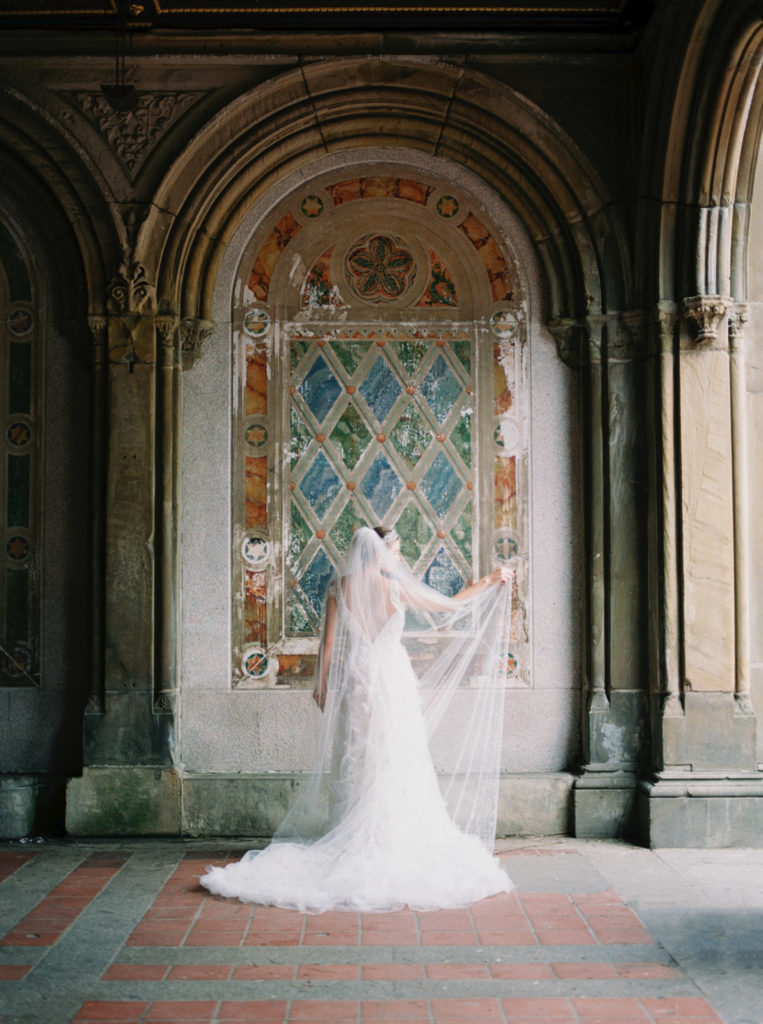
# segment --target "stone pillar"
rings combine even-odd
[[[673,346],[667,309],[661,309],[663,347],[662,358],[663,594],[664,704],[659,722],[659,756],[655,775],[641,783],[638,800],[643,839],[653,845],[757,845],[763,833],[763,777],[755,769],[755,718],[745,690],[749,660],[746,534],[744,376],[740,345],[744,311],[739,310],[727,329],[723,322],[733,303],[723,296],[694,296],[684,301],[675,368],[667,350]]]
[[[638,766],[644,757],[645,709],[643,652],[646,531],[644,523],[646,468],[642,432],[645,353],[645,319],[639,312],[587,317],[585,328],[587,341],[585,419],[587,567],[589,591],[588,670],[583,732],[584,766],[576,782],[574,804],[576,836],[613,836],[623,832],[634,795]]]
[[[156,316],[154,290],[141,265],[124,265],[109,288],[105,330],[98,321],[98,355],[94,363],[95,422],[94,450],[105,452],[104,484],[94,472],[94,511],[105,500],[102,577],[93,584],[102,599],[102,626],[97,599],[94,608],[94,644],[103,648],[103,682],[97,679],[85,719],[83,776],[70,782],[67,794],[67,827],[70,832],[95,834],[176,833],[180,830],[180,784],[173,767],[174,716],[177,664],[177,588],[176,571],[179,362],[176,324],[173,316]]]

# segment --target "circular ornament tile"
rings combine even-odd
[[[14,421],[9,424],[6,433],[7,442],[14,448],[21,448],[28,444],[31,438],[31,429],[30,425],[22,421]]]
[[[317,219],[324,211],[324,202],[319,196],[313,195],[309,195],[304,197],[300,205],[301,212],[306,219]]]
[[[26,335],[31,331],[33,324],[33,317],[31,311],[20,308],[12,311],[8,316],[7,321],[7,325],[9,332],[17,338]]]
[[[7,652],[0,652],[4,674],[10,677],[20,679],[31,674],[32,668],[32,658],[31,651],[28,645],[22,642],[18,642],[10,647]]]
[[[495,555],[499,562],[509,561],[518,555],[519,549],[517,542],[514,538],[509,535],[498,536],[495,542]]]
[[[509,339],[515,336],[519,322],[518,316],[509,310],[499,310],[492,315],[490,321],[491,329],[496,336],[502,339]]]
[[[249,336],[253,338],[262,338],[267,332],[270,326],[271,320],[269,314],[264,309],[255,309],[249,311],[244,318],[244,329]]]
[[[267,563],[270,553],[270,544],[268,540],[261,536],[256,534],[249,534],[244,538],[241,550],[244,561],[249,565],[255,567],[260,567]]]
[[[9,559],[15,562],[22,562],[27,558],[30,552],[31,548],[30,542],[24,537],[20,535],[13,535],[6,541],[6,553]]]
[[[263,679],[269,674],[270,664],[267,653],[260,648],[254,647],[250,647],[243,653],[242,666],[244,674],[249,678],[259,680]]]
[[[443,195],[436,201],[435,208],[438,214],[445,219],[451,219],[457,215],[460,207],[458,200],[453,195]]]
[[[494,430],[493,437],[494,442],[501,456],[507,456],[514,453],[518,445],[519,435],[516,424],[510,421],[503,420],[496,425]]]
[[[244,438],[247,445],[253,448],[261,448],[267,445],[269,438],[269,433],[267,425],[260,423],[250,423],[245,430]]]

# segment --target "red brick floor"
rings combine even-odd
[[[129,900],[142,896],[122,874],[139,854],[128,850],[83,852],[81,861],[0,936],[0,994],[18,992],[19,1006],[33,1004],[35,976],[46,991],[57,979],[46,959],[56,947],[76,961],[78,942],[88,943],[88,921],[103,938],[102,950],[90,948],[92,977],[82,965],[69,961],[69,971],[84,970],[81,983],[69,977],[63,986],[72,1007],[36,1019],[57,1024],[158,1024],[246,1022],[257,1024],[603,1024],[724,1024],[719,1016],[613,889],[602,887],[597,892],[521,891],[498,895],[466,909],[429,912],[400,911],[388,914],[330,913],[316,916],[211,897],[198,881],[208,862],[223,863],[227,858],[183,854],[182,846],[169,853],[166,880],[149,894],[136,915]],[[53,853],[0,852],[0,892],[43,866]],[[522,850],[526,857],[548,857],[550,850]]]

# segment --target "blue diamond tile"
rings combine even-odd
[[[304,378],[298,389],[308,407],[318,422],[323,422],[330,411],[334,403],[341,393],[342,389],[323,357],[319,354]]]
[[[299,486],[302,492],[318,518],[322,519],[342,486],[340,481],[323,452],[319,452],[305,474]]]
[[[320,615],[328,586],[333,573],[333,569],[324,551],[319,550],[307,567],[299,582],[302,590],[316,614]]]
[[[459,592],[465,585],[464,578],[444,548],[440,547],[424,575],[424,582],[429,586],[448,596],[452,596]]]
[[[359,390],[379,424],[383,423],[401,393],[401,386],[384,358],[380,354],[366,378],[361,385]]]
[[[384,455],[379,452],[361,482],[361,490],[378,517],[382,519],[401,490],[403,485],[397,473]]]
[[[463,488],[463,483],[444,454],[440,452],[435,459],[422,480],[421,489],[438,516],[442,520]]]
[[[443,357],[439,355],[421,382],[420,391],[440,423],[444,422],[461,394],[461,384],[455,376]]]

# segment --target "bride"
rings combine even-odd
[[[269,847],[248,852],[239,863],[209,869],[200,882],[214,894],[313,913],[334,910],[388,911],[406,906],[419,910],[460,907],[513,887],[493,854],[496,821],[511,588],[512,571],[503,566],[451,598],[417,580],[400,557],[400,541],[395,531],[363,528],[355,532],[344,569],[329,585],[313,698],[324,712],[314,772],[300,790]]]

